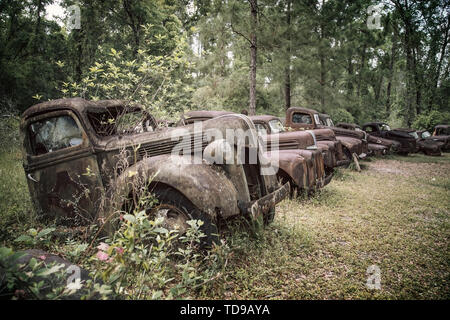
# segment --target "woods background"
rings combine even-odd
[[[187,109],[226,109],[236,111],[248,109],[250,113],[264,113],[283,116],[285,109],[291,106],[313,108],[330,114],[335,120],[360,123],[373,120],[386,120],[394,127],[407,126],[430,129],[433,125],[450,121],[449,36],[450,23],[449,4],[444,0],[421,1],[403,0],[377,1],[295,0],[138,0],[72,1],[32,0],[22,1],[0,0],[0,106],[2,112],[17,114],[37,102],[77,95],[89,99],[121,98],[140,102],[159,116],[169,118]],[[75,4],[81,9],[81,29],[68,30],[62,18],[47,19],[46,12],[54,2],[65,8]],[[367,28],[373,4],[378,6],[381,17],[379,29]]]

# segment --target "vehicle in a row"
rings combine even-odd
[[[268,223],[273,217],[276,204],[289,194],[289,184],[279,185],[275,174],[265,174],[263,169],[267,162],[257,142],[248,140],[244,145],[244,155],[256,151],[255,162],[251,163],[228,160],[221,164],[206,161],[215,153],[220,153],[224,145],[223,141],[207,135],[212,130],[221,132],[224,136],[227,129],[256,130],[251,121],[232,115],[223,119],[211,119],[203,122],[203,133],[197,134],[192,124],[181,128],[165,128],[159,131],[155,118],[139,106],[116,100],[90,101],[79,98],[72,98],[45,102],[32,106],[23,113],[20,127],[23,137],[23,164],[31,196],[40,213],[50,215],[72,223],[82,223],[93,220],[106,222],[118,218],[117,210],[124,210],[140,205],[140,192],[143,188],[154,194],[159,203],[145,208],[149,214],[163,218],[164,224],[169,228],[185,229],[189,219],[199,219],[203,221],[202,231],[207,235],[206,242],[215,241],[218,223],[222,220],[238,216],[254,217],[263,216]],[[228,148],[237,148],[231,142]],[[200,146],[192,151],[190,146]]]
[[[297,190],[299,194],[303,191],[309,192],[322,187],[324,184],[328,183],[331,177],[326,176],[323,157],[321,151],[317,149],[314,135],[309,133],[289,134],[288,135],[282,134],[282,126],[277,123],[270,123],[274,127],[277,134],[262,134],[258,124],[252,117],[250,117],[256,128],[265,148],[265,156],[272,162],[270,163],[278,168],[277,176],[282,183],[289,182],[291,186],[291,191]],[[188,112],[182,116],[178,124],[182,126],[188,124],[205,121],[209,119],[225,119],[234,113],[227,111],[216,111],[200,110]],[[285,146],[289,143],[289,147]]]
[[[340,145],[336,153],[338,158],[338,166],[347,165],[351,162],[354,154],[359,157],[365,157],[367,151],[365,149],[363,142],[360,138],[364,134],[351,133],[347,136],[337,134],[334,127],[324,126],[320,120],[319,114],[316,110],[296,107],[290,107],[286,112],[285,126],[290,130],[314,130],[315,133],[318,130],[329,130],[333,133],[332,137],[329,133],[325,136],[319,133],[316,134],[317,140],[320,142],[330,141],[334,143],[334,141],[339,141]]]
[[[392,151],[393,153],[401,144],[393,140],[386,139],[379,137],[375,137],[363,131],[359,125],[351,123],[340,122],[336,124],[336,128],[337,127],[343,128],[348,130],[361,131],[366,135],[366,139],[368,143],[368,149],[369,155],[379,156],[384,155]]]
[[[435,127],[433,131],[433,138],[431,138],[435,141],[439,141],[444,143],[442,149],[447,151],[450,150],[450,125],[445,125],[441,124],[436,126]]]
[[[405,155],[416,152],[416,139],[407,133],[400,130],[392,130],[389,125],[383,122],[369,122],[371,123],[366,123],[362,126],[362,130],[371,135],[375,137],[378,137],[396,141],[400,144],[396,151],[397,153]]]

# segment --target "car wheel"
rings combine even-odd
[[[149,215],[153,217],[162,217],[164,220],[163,225],[166,229],[171,230],[179,229],[180,234],[185,233],[189,227],[186,221],[193,220],[200,220],[204,222],[200,229],[205,235],[205,237],[201,238],[201,247],[211,247],[214,243],[218,243],[218,231],[216,226],[208,215],[204,213],[195,206],[183,194],[173,189],[165,188],[163,189],[156,189],[152,192],[158,201],[157,205],[148,210]]]

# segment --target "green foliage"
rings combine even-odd
[[[40,245],[40,246],[49,247],[51,243],[51,237],[54,230],[55,232],[55,228],[47,228],[43,229],[38,232],[36,229],[32,228],[28,230],[27,234],[24,234],[15,239],[15,242],[23,243],[25,245],[33,247]]]
[[[350,114],[347,110],[340,108],[336,108],[338,109],[334,109],[330,112],[330,116],[335,124],[339,122],[353,123],[356,121],[355,120],[351,113]]]
[[[0,268],[2,275],[0,282],[0,294],[12,294],[12,299],[42,299],[51,300],[62,299],[71,295],[76,291],[73,286],[65,284],[65,265],[55,263],[47,264],[35,258],[31,258],[28,263],[20,264],[17,260],[27,255],[23,252],[14,252],[11,248],[0,247]]]
[[[189,105],[190,93],[189,87],[183,85],[183,80],[189,79],[190,64],[185,55],[186,40],[184,34],[177,34],[172,37],[174,48],[165,55],[153,55],[150,50],[139,49],[134,58],[127,58],[127,53],[113,49],[100,48],[101,60],[96,62],[89,68],[81,82],[63,82],[60,90],[64,97],[80,96],[87,99],[97,100],[106,99],[120,99],[141,104],[148,110],[158,116],[166,117],[182,110]],[[160,35],[151,38],[152,25],[143,26],[146,36],[145,41],[150,47],[156,43],[161,44],[167,42],[166,36]]]
[[[208,252],[200,250],[201,239],[205,236],[200,229],[202,221],[188,220],[189,228],[184,234],[179,234],[177,230],[168,230],[162,226],[163,219],[150,220],[144,210],[133,214],[124,214],[122,227],[113,237],[100,244],[96,256],[91,259],[95,275],[99,277],[114,290],[119,297],[130,299],[173,299],[187,296],[198,288],[204,283],[214,279],[221,267],[220,263],[224,248],[217,247]]]
[[[432,112],[427,113],[423,113],[418,116],[412,125],[413,128],[421,130],[433,130],[436,125],[441,124],[449,124],[450,122],[450,112],[442,112],[435,110],[430,111]]]

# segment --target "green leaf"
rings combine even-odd
[[[162,291],[157,291],[153,293],[151,298],[152,300],[156,300],[161,298],[163,293]]]
[[[58,272],[60,270],[66,266],[63,264],[57,264],[50,268],[47,268],[40,271],[35,275],[40,276],[47,276],[54,273]]]
[[[135,223],[136,219],[135,216],[128,214],[127,214],[123,216],[123,218],[131,223]]]
[[[56,229],[54,228],[47,228],[42,230],[37,234],[37,238],[41,238],[51,233]]]
[[[29,243],[27,242],[32,242],[33,238],[27,235],[22,235],[20,236],[13,241],[18,242],[24,242]]]

